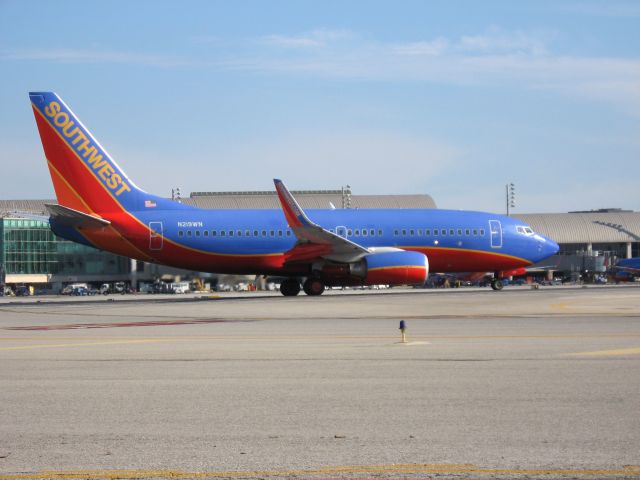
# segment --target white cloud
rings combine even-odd
[[[439,37],[431,41],[422,41],[400,44],[392,48],[393,53],[400,55],[415,56],[438,56],[444,54],[450,44],[445,38]]]
[[[632,115],[640,116],[640,58],[556,56],[550,47],[554,32],[534,32],[512,31],[492,27],[481,33],[449,39],[442,37],[400,43],[368,41],[352,32],[344,30],[319,29],[298,35],[271,35],[220,47],[221,40],[216,37],[201,37],[212,48],[196,57],[175,57],[134,52],[104,51],[93,49],[16,50],[0,53],[0,60],[8,61],[33,60],[61,63],[115,63],[143,65],[164,68],[192,67],[218,70],[287,75],[302,75],[344,79],[395,82],[425,82],[460,85],[507,86],[525,89],[544,89],[561,95],[607,103]]]
[[[509,32],[496,27],[491,27],[487,32],[477,35],[466,35],[461,37],[457,45],[460,50],[479,53],[487,53],[492,54],[500,52],[513,53],[519,53],[533,55],[542,55],[547,53],[547,41],[539,34],[532,34],[520,31]]]
[[[97,63],[142,64],[142,65],[160,67],[174,67],[192,65],[195,63],[188,60],[180,58],[161,55],[146,54],[134,52],[109,51],[90,49],[40,49],[38,50],[21,50],[7,51],[0,53],[0,60],[27,61],[48,61],[58,63],[76,64]]]
[[[334,30],[318,29],[304,34],[295,36],[289,35],[280,35],[276,34],[265,36],[260,39],[263,44],[271,46],[296,49],[301,48],[315,48],[324,47],[341,40],[348,38],[352,34],[345,30]]]
[[[556,35],[552,32],[507,31],[496,27],[492,27],[483,33],[476,35],[465,35],[455,39],[438,38],[401,43],[386,43],[366,42],[352,33],[334,37],[335,42],[331,43],[320,40],[321,36],[313,33],[300,37],[279,37],[270,45],[283,48],[238,57],[224,64],[224,68],[249,71],[257,73],[300,74],[348,79],[399,82],[427,82],[466,85],[516,86],[526,89],[544,89],[565,95],[608,103],[629,113],[640,116],[640,99],[638,92],[640,81],[640,58],[558,56],[552,53],[548,43]],[[289,55],[287,46],[324,46],[311,50],[307,56],[302,51],[295,55]]]

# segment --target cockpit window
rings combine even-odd
[[[525,235],[532,235],[534,234],[533,230],[529,227],[523,226],[517,226],[516,229],[518,233]]]

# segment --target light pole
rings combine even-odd
[[[350,185],[346,185],[341,187],[342,197],[342,208],[345,209],[350,209],[351,207],[351,189]]]
[[[505,185],[506,199],[506,215],[509,216],[510,214],[510,208],[515,208],[515,186],[512,182]]]

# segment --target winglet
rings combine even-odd
[[[285,215],[287,222],[291,228],[298,227],[311,226],[315,225],[306,215],[300,206],[281,180],[279,179],[274,179],[275,187]]]

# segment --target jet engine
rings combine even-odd
[[[427,278],[429,269],[427,256],[419,252],[398,250],[398,251],[372,253],[367,255],[357,262],[349,264],[325,264],[322,269],[322,276],[327,285],[423,285]]]

